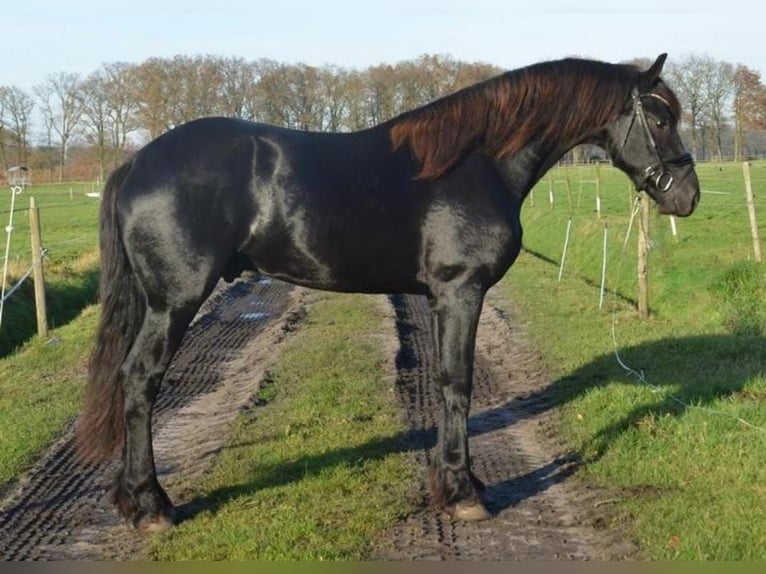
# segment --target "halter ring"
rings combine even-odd
[[[674,176],[670,173],[666,171],[662,171],[655,177],[655,184],[658,189],[662,192],[666,192],[670,190],[674,182]]]

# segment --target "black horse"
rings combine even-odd
[[[311,133],[226,118],[199,119],[172,130],[145,146],[111,175],[104,190],[101,217],[101,320],[90,364],[88,394],[78,430],[81,452],[88,459],[106,459],[121,452],[122,466],[115,487],[115,502],[121,513],[139,529],[158,530],[173,524],[173,506],[157,480],[152,448],[151,411],[164,374],[190,322],[221,277],[231,280],[246,269],[312,288],[347,292],[424,294],[431,302],[441,402],[437,450],[430,477],[433,501],[458,520],[480,520],[490,516],[481,500],[482,484],[471,472],[466,426],[471,397],[475,336],[484,294],[512,265],[522,246],[521,205],[532,186],[573,146],[587,142],[602,146],[639,189],[648,192],[664,214],[691,215],[700,197],[694,165],[676,132],[681,110],[677,99],[660,78],[664,54],[648,69],[575,59],[542,63],[502,74],[369,129],[353,133]]]

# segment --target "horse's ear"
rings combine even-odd
[[[645,92],[651,90],[657,82],[667,57],[667,53],[661,53],[652,66],[645,71],[641,72],[639,80],[639,85],[640,91]]]

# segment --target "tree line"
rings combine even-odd
[[[251,61],[235,57],[177,55],[172,58],[152,58],[139,63],[106,63],[86,77],[64,71],[50,75],[28,92],[16,86],[0,86],[0,167],[4,173],[12,165],[25,165],[53,180],[72,177],[73,163],[85,164],[88,178],[101,178],[133,148],[188,120],[211,115],[231,116],[299,129],[326,131],[350,131],[372,126],[441,96],[502,72],[500,68],[484,62],[467,63],[442,55],[425,55],[413,60],[377,65],[361,70],[325,65],[287,64],[267,59]],[[739,159],[766,151],[766,90],[758,73],[743,65],[717,61],[707,56],[691,55],[668,64],[664,76],[680,98],[685,111],[684,128],[692,153],[699,159],[730,157]],[[635,60],[638,65],[647,66],[648,60]]]

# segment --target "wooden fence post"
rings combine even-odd
[[[747,161],[743,163],[743,170],[745,182],[745,189],[753,243],[754,256],[756,261],[761,262],[762,258],[760,242],[753,194],[752,190],[750,170],[750,165]]]
[[[29,208],[29,215],[31,235],[31,243],[33,267],[34,290],[37,322],[37,329],[39,337],[46,337],[48,332],[47,319],[47,312],[45,298],[44,273],[43,268],[42,248],[39,210],[36,206],[34,197],[30,197]]]
[[[650,208],[649,199],[646,193],[642,191],[640,201],[638,245],[638,265],[637,269],[638,281],[638,313],[641,318],[647,318],[649,314],[649,302],[648,291],[649,287],[648,278],[648,258],[649,236],[649,212]]]

